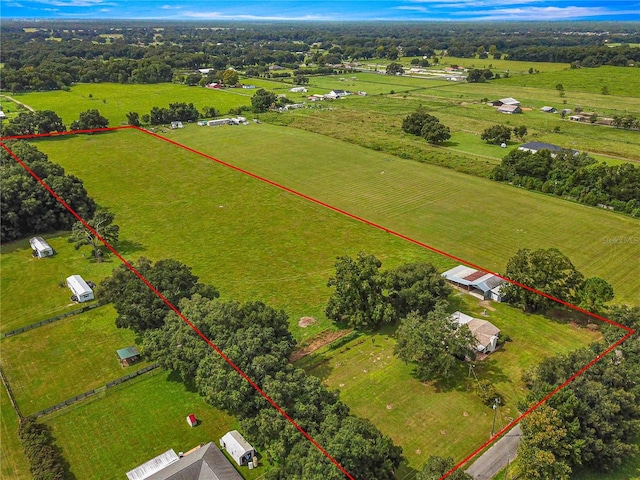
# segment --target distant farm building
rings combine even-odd
[[[117,350],[117,355],[120,362],[123,367],[127,367],[136,362],[140,359],[140,354],[135,346],[132,346]]]
[[[208,480],[243,480],[241,476],[221,451],[212,441],[179,455],[173,450],[169,450],[126,473],[128,480],[185,480],[189,479]]]
[[[350,92],[348,92],[344,90],[333,90],[324,96],[327,98],[333,99],[337,99],[350,95]]]
[[[306,93],[308,88],[299,86],[300,87],[294,87],[289,90],[290,92],[299,93]]]
[[[33,251],[33,256],[40,258],[51,256],[54,254],[53,248],[41,237],[34,237],[30,239],[30,245]]]
[[[517,105],[502,105],[497,108],[497,112],[508,114],[513,114],[522,113],[522,109]]]
[[[489,105],[496,107],[500,107],[504,105],[519,106],[520,102],[515,99],[511,97],[506,97],[508,98],[503,98],[501,99],[488,102]]]
[[[501,287],[506,281],[493,274],[471,268],[463,265],[460,265],[441,274],[442,276],[455,286],[483,300],[493,300],[498,302],[502,301]]]
[[[548,150],[553,153],[562,151],[564,149],[561,147],[556,145],[540,142],[528,142],[518,147],[518,150],[532,152],[530,153],[535,153],[541,150]],[[574,155],[580,153],[575,150],[571,150]]]
[[[225,449],[239,466],[242,466],[251,462],[253,457],[256,455],[255,450],[243,437],[238,431],[234,430],[225,434],[220,440],[220,446]]]
[[[544,106],[540,109],[542,112],[549,113],[557,113],[557,111],[554,107],[548,106]]]
[[[79,275],[72,275],[66,279],[66,283],[69,288],[73,293],[72,300],[80,302],[80,303],[92,300],[94,299],[94,294],[92,289],[83,278]]]
[[[457,311],[452,314],[451,318],[461,326],[465,325],[469,328],[477,343],[473,347],[477,352],[487,354],[491,353],[496,350],[500,330],[491,323],[485,320],[474,318],[459,311]]]

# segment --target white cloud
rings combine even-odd
[[[103,0],[37,0],[33,3],[38,3],[43,4],[61,7],[86,7],[107,5],[110,6],[115,6],[116,4],[112,2]]]
[[[236,15],[227,13],[200,11],[185,11],[180,14],[180,17],[195,19],[208,19],[231,20],[261,20],[284,21],[302,21],[309,20],[313,21],[330,20],[335,20],[335,18],[322,15],[310,15],[290,17],[291,16],[262,16],[258,15],[236,14]]]
[[[560,20],[619,15],[638,13],[637,11],[627,11],[613,10],[603,7],[579,7],[575,6],[559,7],[527,7],[505,8],[495,8],[488,11],[471,11],[465,12],[465,18],[476,20]]]
[[[166,10],[177,10],[182,9],[182,6],[163,5],[162,5],[160,8]]]
[[[412,11],[423,12],[425,13],[429,11],[426,7],[422,6],[399,6],[393,8],[397,10]]]

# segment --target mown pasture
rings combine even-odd
[[[143,255],[152,259],[175,258],[191,266],[200,279],[219,288],[223,297],[239,300],[259,300],[284,310],[290,315],[292,331],[299,341],[331,326],[324,318],[323,310],[330,293],[326,283],[332,273],[335,257],[364,251],[377,255],[391,267],[401,262],[417,260],[431,261],[442,267],[453,263],[445,258],[299,198],[138,131],[127,130],[103,135],[81,136],[40,140],[37,145],[52,161],[61,163],[68,172],[82,178],[89,193],[98,203],[114,212],[123,238],[138,246],[125,256],[131,260]],[[275,132],[288,135],[308,137],[312,142],[303,148],[306,155],[321,159],[318,142],[327,143],[325,138],[295,130],[253,124],[245,129],[258,135],[241,140],[250,142],[249,147],[235,153],[251,158],[272,145],[267,142],[261,146],[253,141],[269,138]],[[219,142],[211,135],[215,129],[192,125],[194,135],[208,142]],[[319,321],[303,330],[297,324],[301,316],[313,316]],[[340,142],[330,141],[334,155],[340,154]],[[355,153],[366,159],[369,151],[353,146]],[[166,134],[179,140],[176,130]]]
[[[2,245],[0,257],[0,268],[2,273],[0,280],[0,312],[2,319],[0,329],[2,333],[50,318],[80,308],[79,304],[69,301],[72,294],[64,280],[71,275],[79,274],[86,280],[97,282],[108,275],[115,266],[111,258],[102,263],[96,263],[91,260],[91,251],[88,246],[76,251],[73,243],[68,242],[70,233],[61,233],[43,236],[56,252],[54,256],[41,259],[32,257],[28,239],[25,239]],[[125,254],[135,251],[140,247],[128,242],[124,232],[120,246]]]
[[[111,126],[126,124],[128,112],[135,111],[141,116],[149,113],[152,107],[168,107],[169,103],[183,102],[192,103],[199,109],[210,106],[225,114],[232,108],[236,108],[242,105],[250,105],[250,98],[256,90],[236,89],[212,89],[168,83],[142,85],[128,84],[99,83],[95,84],[76,84],[68,91],[37,92],[13,95],[15,99],[24,103],[37,110],[54,110],[67,125],[79,118],[79,113],[91,109],[98,109],[103,116],[109,119]]]
[[[21,446],[18,436],[18,417],[11,404],[7,393],[3,385],[0,388],[0,437],[2,440],[0,443],[0,477],[9,479],[20,480],[28,480],[32,478],[29,473],[29,465]]]
[[[212,441],[217,444],[220,437],[230,430],[237,428],[233,418],[207,405],[197,393],[188,390],[178,378],[164,371],[156,371],[108,391],[100,396],[45,417],[44,421],[52,427],[56,442],[60,446],[72,472],[78,480],[115,480],[123,478],[128,471],[169,449],[179,452],[185,452],[198,445]],[[262,457],[262,466],[252,471],[245,467],[241,470],[244,479],[251,480],[259,478],[270,467]],[[194,413],[201,423],[192,429],[185,420],[189,413]]]
[[[147,366],[149,362],[141,361],[127,368],[121,366],[115,351],[135,344],[135,335],[132,331],[115,327],[115,312],[111,306],[107,305],[18,335],[2,339],[2,354],[3,368],[12,388],[14,396],[23,414],[29,415],[85,392],[103,386],[108,382]]]
[[[492,428],[493,410],[482,403],[476,394],[476,379],[466,365],[460,364],[453,378],[446,382],[421,382],[412,375],[413,365],[402,362],[394,354],[394,327],[384,329],[370,337],[361,337],[337,349],[326,349],[300,362],[309,372],[323,379],[328,388],[339,390],[342,398],[357,415],[369,419],[401,446],[410,468],[419,470],[429,455],[452,456],[457,462],[472,452],[488,438]],[[504,347],[476,365],[474,372],[479,380],[489,379],[504,398],[496,423],[497,431],[518,416],[518,404],[527,394],[521,378],[523,370],[538,364],[541,359],[559,353],[565,353],[599,339],[600,334],[585,328],[550,321],[539,315],[526,315],[510,306],[493,303],[487,317],[480,315],[486,305],[480,305],[476,298],[458,292],[452,300],[451,310],[458,309],[479,318],[487,318],[512,339]],[[402,478],[410,472],[401,471],[397,478]]]
[[[618,302],[638,304],[640,300],[635,287],[627,281],[637,274],[637,244],[632,240],[640,237],[640,221],[610,212],[444,169],[402,159],[298,130],[262,124],[244,127],[188,128],[171,134],[171,138],[223,160],[445,251],[494,271],[504,271],[507,260],[520,248],[558,248],[572,259],[578,269],[588,276],[600,276],[614,285]]]

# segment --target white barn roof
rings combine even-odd
[[[128,480],[143,480],[147,478],[179,460],[178,456],[173,449],[171,449],[126,473]]]

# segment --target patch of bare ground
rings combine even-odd
[[[298,323],[298,324],[301,328],[305,328],[314,323],[315,323],[316,319],[314,317],[304,316],[305,317],[301,317]]]
[[[296,348],[292,353],[289,358],[290,363],[293,363],[309,355],[320,348],[331,343],[336,340],[346,335],[352,331],[352,329],[347,329],[345,330],[340,330],[336,331],[328,330],[323,331],[311,338],[306,346]]]

